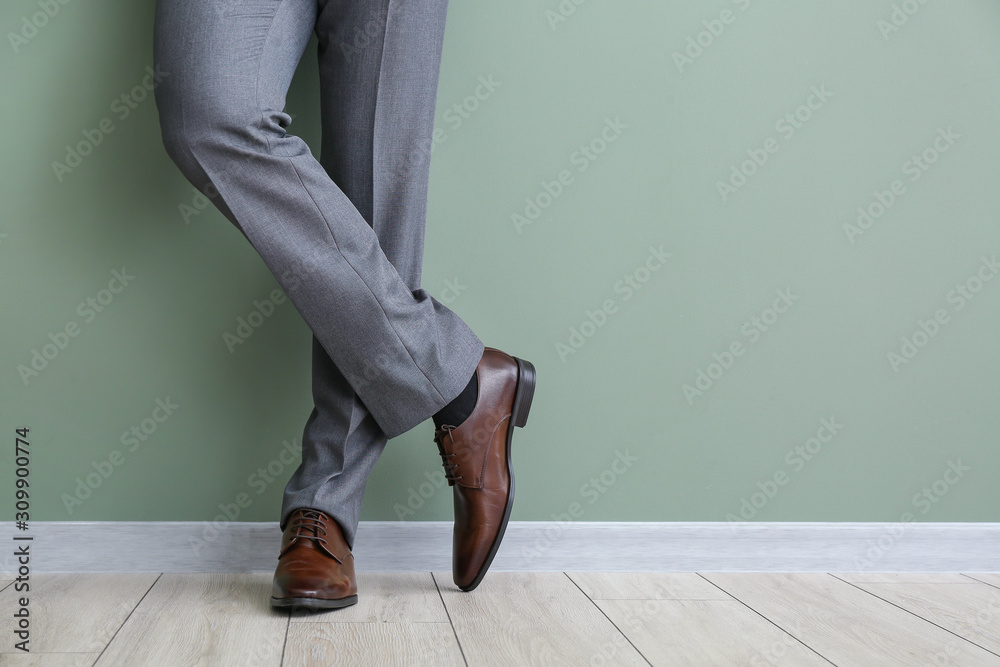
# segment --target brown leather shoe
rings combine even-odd
[[[499,548],[510,514],[514,491],[514,480],[511,459],[511,440],[514,427],[523,427],[526,421],[535,388],[535,370],[532,364],[487,346],[476,371],[479,386],[477,403],[471,415],[459,426],[443,425],[435,431],[434,438],[443,461],[449,485],[454,487],[455,525],[453,539],[453,579],[461,590],[470,591],[479,585]]]
[[[352,605],[358,602],[354,560],[338,523],[322,511],[308,508],[298,508],[290,514],[283,535],[279,560],[273,579],[271,603],[274,607],[294,607],[314,609],[333,609]]]

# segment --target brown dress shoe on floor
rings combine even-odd
[[[535,384],[535,370],[532,364],[487,346],[476,370],[479,394],[474,410],[466,420],[458,427],[445,424],[435,430],[434,438],[443,461],[449,485],[454,487],[455,525],[453,539],[453,577],[457,586],[464,591],[471,591],[479,585],[499,548],[510,514],[514,491],[514,480],[511,459],[511,440],[514,427],[524,427],[532,400]]]
[[[272,588],[271,606],[284,608],[333,609],[354,605],[358,600],[353,556],[346,542],[339,524],[324,512],[308,508],[302,508],[292,511],[284,531]]]

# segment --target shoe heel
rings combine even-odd
[[[515,357],[514,358],[518,366],[519,378],[515,394],[512,411],[512,421],[515,427],[523,427],[526,423],[533,397],[536,381],[536,374],[534,366],[528,361]]]

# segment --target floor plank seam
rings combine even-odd
[[[567,572],[562,572],[570,581],[601,613],[615,628],[619,633],[636,651],[643,660],[652,667],[652,663],[643,652],[639,650],[631,640],[597,604],[595,600],[585,593],[577,583]]]
[[[445,602],[439,585],[433,572],[430,572],[432,579],[434,583],[443,607],[454,635],[464,663],[468,667],[469,665],[465,652],[451,617],[450,612]]]
[[[958,634],[954,631],[942,626],[930,619],[924,617],[914,611],[901,606],[853,583],[840,578],[830,572],[831,576],[869,595],[926,622],[954,636],[959,640],[976,646],[1000,658],[1000,654],[993,651],[968,638]]]
[[[965,576],[969,578],[974,582],[980,583],[984,584],[993,588],[1000,589],[1000,585],[996,585],[991,582],[978,579],[971,575],[965,574],[963,572],[962,576]]]
[[[976,664],[1000,666],[1000,636],[995,621],[1000,615],[1000,572],[904,572],[886,571],[777,572],[701,571],[689,573],[560,571],[498,574],[475,595],[459,593],[445,571],[429,571],[456,645],[450,645],[423,574],[371,573],[372,595],[352,614],[342,613],[312,626],[289,609],[274,615],[257,593],[261,578],[231,580],[231,574],[201,573],[190,578],[166,570],[128,579],[100,573],[57,573],[39,575],[47,625],[39,636],[40,661],[97,667],[110,664],[182,664],[198,651],[228,664],[279,665],[334,663],[347,652],[362,658],[410,655],[415,665],[441,661],[464,666],[496,663],[529,664],[553,655],[575,656],[574,664],[668,665],[693,660],[692,664],[800,664],[841,666],[871,664]],[[192,618],[212,641],[188,642]],[[12,595],[14,581],[0,581],[4,597]],[[450,591],[447,602],[436,574],[441,574]],[[282,615],[286,620],[282,641],[276,640]],[[575,595],[581,595],[599,610],[597,614]],[[500,632],[514,622],[517,632]],[[463,662],[454,663],[455,646]]]
[[[129,613],[98,655],[91,666],[96,666],[118,634],[127,623],[133,614],[139,607],[153,588],[164,574],[160,572],[147,590]]]
[[[290,608],[287,612],[286,625],[279,662],[279,667],[283,667],[287,648],[290,629],[292,611]]]
[[[745,602],[716,584],[706,577],[699,571],[697,575],[751,611],[756,614],[782,632],[789,636],[822,659],[835,667],[839,667],[835,663],[800,638]]]

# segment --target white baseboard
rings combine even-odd
[[[921,572],[1000,572],[1000,523],[959,523],[631,522],[545,522],[511,521],[491,569],[498,571],[596,571]],[[277,523],[231,522],[215,526],[210,522],[32,522],[28,532],[16,531],[13,522],[0,523],[4,543],[1,573],[16,573],[18,565],[13,545],[30,544],[30,572],[243,572],[274,571],[280,537]],[[358,571],[449,571],[451,567],[452,522],[369,522],[360,523],[354,551]],[[13,541],[13,537],[33,536],[31,542]]]

